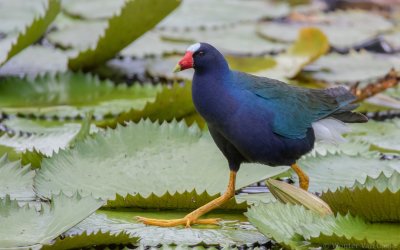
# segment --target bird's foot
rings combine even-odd
[[[155,219],[137,216],[136,219],[140,222],[145,223],[143,224],[150,225],[164,227],[169,227],[180,226],[182,225],[189,229],[192,224],[212,225],[218,225],[220,219],[216,218],[204,219],[199,219],[196,217],[189,214],[183,218],[179,219],[170,219],[166,220],[162,219]]]

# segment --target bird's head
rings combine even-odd
[[[178,72],[186,69],[193,68],[197,71],[206,69],[210,68],[215,68],[219,62],[225,65],[226,61],[222,55],[216,48],[211,45],[207,43],[196,43],[188,47],[185,54],[175,67],[174,72]]]

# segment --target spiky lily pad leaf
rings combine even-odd
[[[315,28],[304,28],[299,31],[298,37],[296,41],[285,53],[281,54],[274,58],[276,61],[276,65],[272,68],[257,72],[256,74],[259,75],[266,76],[274,78],[280,78],[284,77],[288,78],[292,78],[298,74],[302,69],[303,67],[317,59],[319,57],[327,52],[329,48],[329,44],[327,39],[325,35],[319,30]]]
[[[211,213],[204,218],[213,218],[218,217],[228,222],[223,227],[209,227],[195,226],[192,228],[165,228],[148,226],[138,223],[134,219],[135,216],[142,216],[162,218],[180,218],[186,214],[186,211],[177,212],[173,211],[164,212],[160,211],[154,212],[137,212],[129,210],[105,210],[101,209],[66,233],[66,235],[80,233],[86,231],[90,232],[99,230],[110,231],[117,233],[122,232],[126,232],[140,238],[140,246],[155,247],[161,244],[173,244],[177,245],[202,246],[231,246],[235,245],[237,246],[255,244],[263,244],[269,241],[252,226],[247,223],[236,222],[238,220],[242,221],[246,219],[242,214],[222,213]]]
[[[12,58],[3,65],[0,69],[0,76],[13,76],[34,78],[41,75],[50,74],[62,73],[66,72],[68,68],[67,65],[68,57],[65,53],[60,50],[46,47],[38,46],[30,46]]]
[[[84,1],[74,0],[67,0],[69,1],[64,1],[62,7],[64,12],[65,12],[69,15],[86,19],[97,19],[112,18],[113,14],[123,7],[125,0],[115,0],[111,1],[105,0],[88,0]]]
[[[391,152],[400,153],[400,143],[399,145],[400,137],[400,132],[399,134],[400,126],[400,119],[393,119],[382,122],[370,121],[365,124],[355,124],[351,125],[352,131],[348,136],[354,139],[356,139],[373,145],[373,148],[382,152]]]
[[[108,120],[104,122],[101,122],[97,125],[102,126],[115,127],[118,123],[123,124],[128,121],[138,122],[144,118],[148,118],[153,121],[170,121],[174,119],[180,120],[185,117],[192,116],[193,114],[197,114],[192,100],[191,89],[191,84],[187,82],[182,86],[176,83],[171,87],[166,86],[160,91],[152,102],[148,102],[141,110],[137,109],[131,109],[130,111],[120,114],[116,119]]]
[[[327,202],[334,211],[344,215],[350,212],[354,216],[360,216],[371,222],[400,222],[400,210],[398,209],[400,206],[400,172],[395,171],[388,177],[382,173],[376,178],[367,177],[364,183],[357,182],[353,187],[340,188],[334,191],[328,191],[323,193],[321,198]]]
[[[116,208],[133,207],[138,206],[141,208],[150,208],[177,209],[175,208],[184,209],[196,209],[204,205],[211,200],[218,198],[220,196],[219,194],[213,195],[209,195],[206,191],[200,194],[195,191],[188,192],[186,191],[182,193],[177,192],[172,194],[168,193],[168,192],[161,196],[159,196],[152,194],[148,197],[144,197],[139,194],[133,195],[128,194],[126,197],[124,197],[117,195],[115,199],[108,201],[106,207],[111,208]],[[237,201],[236,199],[232,199],[224,204],[218,209],[231,210],[235,210],[246,211],[248,204],[244,201]]]
[[[103,134],[96,134],[93,138],[77,144],[74,148],[68,151],[63,151],[49,159],[44,160],[35,180],[35,186],[37,191],[41,196],[48,197],[53,193],[65,192],[67,194],[73,193],[77,190],[83,194],[89,194],[106,199],[114,199],[116,194],[122,196],[139,194],[143,197],[150,197],[151,199],[143,200],[145,204],[137,204],[137,206],[164,206],[159,204],[152,194],[159,197],[167,192],[171,194],[195,190],[198,195],[206,191],[209,195],[215,195],[225,191],[229,169],[226,161],[215,145],[208,133],[203,134],[196,126],[187,127],[184,122],[176,122],[159,124],[148,121],[143,121],[137,124],[131,123],[125,127],[118,127]],[[287,167],[277,167],[273,168],[252,164],[242,166],[236,186],[237,189],[255,182],[278,174],[287,170]],[[193,197],[185,197],[189,200]]]
[[[257,0],[253,1],[229,0],[189,0],[183,1],[182,5],[173,13],[160,23],[157,27],[164,29],[180,30],[194,28],[203,28],[220,27],[235,24],[246,21],[255,21],[264,18],[276,18],[284,16],[288,14],[290,10],[287,4],[283,3],[275,4],[269,1],[263,1]]]
[[[320,192],[330,190],[335,190],[339,187],[344,186],[349,186],[353,185],[355,180],[360,182],[364,182],[367,176],[376,177],[382,172],[389,174],[396,170],[400,172],[400,161],[396,160],[392,161],[383,161],[378,158],[380,157],[367,157],[363,155],[351,156],[344,154],[327,154],[326,156],[306,157],[299,161],[299,165],[310,178],[310,183],[309,192]],[[297,175],[292,176],[296,180],[296,184],[298,183],[298,179]]]
[[[318,214],[307,209],[301,206],[277,203],[263,204],[252,207],[246,214],[250,222],[254,225],[264,234],[285,246],[294,249],[299,249],[309,247],[318,247],[319,244],[336,246],[337,245],[359,247],[396,248],[400,247],[400,240],[397,236],[400,229],[400,224],[386,224],[382,223],[376,224],[370,224],[357,217],[336,215],[338,217],[330,216],[326,216],[322,217]],[[310,245],[310,242],[316,244]]]
[[[314,149],[308,154],[314,156],[319,156],[317,155],[323,156],[335,154],[344,154],[352,156],[363,155],[365,156],[368,155],[372,156],[377,154],[377,152],[375,151],[370,151],[370,149],[371,145],[369,143],[365,142],[351,140],[351,141],[346,142],[338,145],[323,143],[316,142],[314,146]]]
[[[44,155],[36,150],[30,151],[28,150],[24,152],[17,152],[15,148],[6,146],[0,145],[0,156],[7,154],[10,161],[21,161],[21,165],[26,165],[30,164],[31,168],[34,169],[39,168],[42,160],[45,155]]]
[[[25,166],[23,167],[19,161],[10,162],[7,158],[7,155],[3,155],[0,159],[0,198],[5,198],[8,194],[12,199],[25,200],[32,200],[36,197],[33,187],[33,180],[35,173],[34,171],[31,171],[29,166]]]
[[[5,134],[0,137],[0,145],[14,148],[16,152],[20,152],[21,153],[27,150],[31,151],[36,150],[43,154],[47,156],[51,156],[54,152],[58,152],[59,149],[66,148],[71,140],[72,140],[79,131],[71,131],[67,132],[59,132],[43,134],[35,135],[16,135],[12,136]]]
[[[46,30],[48,26],[54,19],[58,13],[60,9],[60,4],[58,0],[49,0],[45,1],[36,1],[36,3],[44,9],[35,13],[38,15],[34,17],[32,21],[25,23],[23,29],[10,30],[6,35],[6,38],[0,40],[0,65],[37,40]],[[19,8],[15,8],[15,4],[22,6],[26,4],[25,1],[19,1],[10,3],[12,9],[8,9],[7,5],[9,4],[9,0],[5,2],[2,2],[2,12],[10,11],[14,11],[18,12]],[[13,15],[1,13],[2,18],[4,15],[7,23],[7,16],[11,16],[11,22]],[[27,10],[23,7],[19,9],[21,9],[23,14]],[[14,16],[19,14],[14,13],[13,12]],[[24,18],[24,15],[20,16]]]
[[[0,81],[0,110],[5,113],[10,114],[16,114],[40,116],[69,118],[82,117],[88,112],[94,110],[94,116],[100,118],[107,116],[113,116],[133,108],[139,110],[143,108],[149,100],[153,99],[161,88],[160,86],[134,84],[131,88],[124,85],[115,86],[111,81],[101,81],[97,78],[90,75],[68,73],[54,76],[45,76],[34,79],[8,78]]]
[[[317,72],[313,73],[313,77],[317,79],[333,83],[337,83],[338,82],[351,84],[360,81],[370,81],[386,75],[392,67],[392,64],[388,61],[375,56],[371,53],[365,52],[366,51],[358,52],[353,51],[348,54],[344,55],[333,53],[323,57],[311,65],[316,69],[320,69]]]
[[[96,44],[92,47],[82,51],[76,56],[70,59],[68,64],[70,68],[76,70],[82,68],[90,68],[101,63],[106,61],[111,58],[117,53],[136,39],[152,28],[163,18],[178,6],[181,1],[171,0],[162,1],[158,0],[132,0],[130,1],[126,1],[118,14],[107,20],[108,27],[104,31],[103,35],[99,37]],[[146,23],[142,21],[146,19]]]
[[[0,217],[2,224],[0,228],[0,247],[7,248],[26,247],[38,244],[46,244],[59,235],[72,227],[90,215],[102,205],[104,201],[97,200],[90,196],[83,198],[77,195],[69,197],[62,195],[52,197],[51,205],[43,202],[39,212],[36,208],[26,205],[23,207],[19,207],[18,202],[9,198],[1,199],[0,204]]]
[[[354,46],[359,45],[374,38],[382,31],[388,30],[393,26],[390,21],[379,15],[364,11],[356,10],[350,11],[341,11],[329,12],[325,14],[318,14],[314,16],[308,16],[310,21],[298,22],[278,22],[262,23],[259,27],[259,32],[266,37],[277,41],[292,42],[296,39],[296,35],[301,28],[308,27],[315,27],[323,31],[332,46],[337,48],[344,49],[352,48]]]
[[[145,34],[136,40],[119,53],[123,56],[142,58],[148,56],[152,56],[157,55],[161,56],[166,55],[181,53],[183,53],[190,44],[190,42],[186,43],[170,41],[161,38],[159,32],[154,31],[150,31]]]
[[[76,249],[89,248],[94,246],[99,247],[104,247],[115,244],[117,245],[136,244],[140,238],[130,236],[127,232],[113,233],[109,231],[105,232],[99,231],[91,233],[83,232],[82,234],[74,235],[69,236],[61,238],[57,238],[51,245],[45,245],[40,249],[45,250],[61,250]]]
[[[256,34],[256,25],[253,23],[247,23],[245,24],[241,24],[219,29],[215,29],[180,31],[176,31],[172,32],[168,31],[162,33],[162,37],[168,40],[179,41],[185,42],[185,45],[189,43],[204,42],[210,43],[222,52],[226,54],[259,55],[263,55],[267,53],[284,51],[289,45],[266,40]]]

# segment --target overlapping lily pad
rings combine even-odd
[[[5,248],[10,248],[14,249],[18,247],[38,247],[39,244],[48,244],[55,238],[62,233],[66,231],[87,217],[100,207],[104,201],[94,199],[93,197],[89,196],[83,198],[78,195],[70,197],[61,194],[58,196],[53,196],[50,204],[43,202],[38,212],[35,207],[30,207],[28,204],[23,207],[19,206],[17,201],[12,200],[8,197],[0,200],[0,217],[2,224],[0,231],[0,247]]]
[[[332,53],[321,58],[311,65],[314,70],[319,70],[312,74],[314,78],[332,83],[350,84],[352,83],[366,81],[371,81],[384,76],[389,72],[393,65],[389,61],[377,57],[370,53],[364,51],[358,52],[353,51],[348,54],[343,55],[334,53]]]
[[[326,156],[306,157],[299,161],[299,165],[310,178],[310,183],[309,192],[319,192],[330,190],[335,190],[341,186],[349,186],[353,185],[355,181],[364,182],[368,175],[369,176],[375,178],[382,172],[388,175],[397,170],[398,172],[400,169],[400,160],[388,161],[382,161],[376,155],[370,157],[363,155],[350,156],[350,155],[335,153],[337,154],[327,154]],[[298,182],[297,174],[292,177]]]
[[[107,28],[105,28],[103,33],[98,39],[96,43],[84,50],[80,50],[79,54],[71,58],[68,64],[70,68],[75,70],[83,68],[91,68],[96,65],[98,65],[112,58],[117,53],[136,39],[152,28],[162,19],[179,5],[180,1],[172,0],[163,1],[157,0],[137,0],[133,1],[126,1],[124,5],[120,10],[118,14],[107,20]],[[142,21],[146,19],[146,23]]]
[[[217,217],[221,218],[226,222],[220,227],[206,227],[196,226],[192,228],[173,228],[151,227],[138,223],[134,219],[135,216],[142,216],[162,218],[179,218],[185,215],[186,211],[176,212],[178,211],[146,211],[142,212],[127,210],[99,210],[94,214],[67,232],[66,235],[77,234],[87,231],[88,232],[100,230],[116,232],[126,232],[132,235],[140,237],[140,245],[142,248],[159,247],[160,244],[167,245],[177,245],[177,249],[188,249],[189,246],[199,247],[203,246],[208,247],[218,246],[230,249],[241,246],[249,246],[263,244],[270,241],[260,233],[252,226],[245,222],[240,222],[246,219],[242,214],[222,213],[212,213],[206,216],[208,218],[213,218]]]
[[[128,110],[133,109],[141,110],[145,106],[148,101],[153,100],[156,95],[161,88],[160,86],[134,84],[131,88],[124,85],[116,86],[109,81],[102,81],[92,76],[79,73],[75,74],[72,73],[53,76],[46,76],[33,79],[8,78],[1,81],[0,88],[0,108],[1,112],[9,114],[14,114],[65,118],[83,117],[88,112],[94,110],[94,116],[98,118],[113,116]]]
[[[45,47],[34,45],[32,45],[21,52],[12,58],[3,65],[0,69],[0,76],[7,77],[13,76],[22,77],[28,77],[32,79],[36,77],[46,75],[46,74],[53,75],[57,73],[65,73],[68,69],[67,65],[68,59],[68,55],[61,50]]]
[[[58,238],[52,243],[48,245],[44,245],[41,249],[46,250],[57,250],[78,249],[90,247],[94,246],[99,247],[104,247],[110,245],[121,245],[136,244],[140,238],[130,236],[128,233],[122,232],[118,233],[104,232],[100,231],[90,233],[84,232],[80,234],[76,235],[71,235],[66,237]]]
[[[7,159],[7,155],[2,155],[0,159],[0,184],[1,182],[0,191],[0,198],[3,199],[8,195],[11,199],[26,200],[32,200],[36,197],[33,187],[33,179],[35,172],[31,170],[29,166],[22,166],[19,161],[14,161],[12,162]]]
[[[399,145],[400,137],[400,132],[399,134],[400,126],[400,119],[395,119],[391,120],[388,120],[384,122],[378,122],[372,120],[365,124],[352,124],[352,132],[348,134],[352,138],[369,143],[377,150],[384,152],[391,152],[400,153],[400,143]]]
[[[264,18],[275,18],[282,17],[288,14],[290,10],[287,4],[283,3],[274,3],[271,1],[253,0],[255,1],[229,0],[189,0],[183,1],[182,5],[173,13],[160,23],[158,27],[162,29],[185,29],[214,28],[221,27],[247,21],[255,21]]]
[[[16,0],[18,1],[3,1],[0,13],[2,17],[2,23],[0,26],[0,32],[4,32],[6,37],[0,40],[0,65],[40,38],[46,30],[50,23],[54,20],[60,9],[60,4],[58,0],[36,1],[27,4],[26,1]]]
[[[222,52],[226,54],[257,55],[262,55],[273,52],[278,52],[282,51],[288,47],[288,45],[276,42],[274,42],[261,38],[256,32],[256,23],[246,23],[231,26],[219,29],[215,29],[180,31],[171,32],[167,31],[162,33],[162,37],[167,40],[177,41],[181,41],[187,44],[199,42],[206,42],[211,44],[217,48]]]
[[[388,176],[382,173],[376,178],[367,177],[364,183],[357,182],[351,187],[345,187],[323,193],[321,198],[329,204],[333,211],[338,212],[343,215],[350,213],[354,216],[360,216],[371,222],[400,222],[400,212],[398,208],[400,205],[400,172],[395,171]]]
[[[341,216],[343,215],[321,217],[318,213],[308,210],[302,206],[277,203],[261,204],[254,206],[246,213],[251,223],[257,227],[262,233],[272,238],[277,242],[291,249],[298,249],[310,247],[317,247],[321,245],[340,246],[366,247],[387,248],[396,248],[400,247],[400,240],[397,236],[400,229],[400,224],[386,224],[382,223],[376,224],[371,224],[359,218],[349,215]]]
[[[77,143],[73,149],[61,152],[42,162],[42,166],[35,179],[35,187],[39,195],[43,197],[48,197],[53,193],[63,192],[67,194],[71,194],[77,191],[84,195],[90,194],[105,199],[114,199],[116,194],[123,197],[128,194],[141,196],[148,199],[143,199],[143,204],[136,205],[162,207],[164,203],[158,203],[153,194],[159,198],[167,193],[172,195],[171,200],[175,198],[173,194],[194,190],[199,194],[206,191],[210,195],[215,195],[225,191],[229,169],[226,161],[215,145],[208,133],[203,134],[195,125],[189,128],[183,122],[179,123],[175,122],[159,124],[148,121],[144,121],[137,124],[130,124],[125,127],[118,127],[103,134],[96,134],[93,139],[88,139],[83,142]],[[242,166],[236,185],[237,189],[258,181],[286,171],[288,167],[277,167],[273,168],[254,164]],[[196,196],[185,196],[186,199],[196,199]]]
[[[356,10],[352,10],[348,11],[338,11],[319,14],[304,17],[304,21],[266,23],[259,25],[259,32],[266,37],[275,40],[280,41],[291,42],[295,40],[299,29],[306,27],[315,27],[320,29],[325,33],[329,40],[330,44],[334,47],[342,49],[348,49],[361,44],[374,38],[381,32],[388,30],[393,26],[390,21],[379,15],[364,11]]]

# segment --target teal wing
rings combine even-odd
[[[329,116],[336,118],[345,122],[361,122],[367,118],[361,114],[350,112],[358,106],[351,103],[356,99],[349,91],[342,87],[320,90],[295,87],[277,80],[237,72],[238,81],[244,88],[249,90],[259,97],[264,99],[266,107],[274,114],[272,123],[274,132],[285,137],[295,139],[300,139],[305,137],[308,129],[312,127],[312,123]]]

